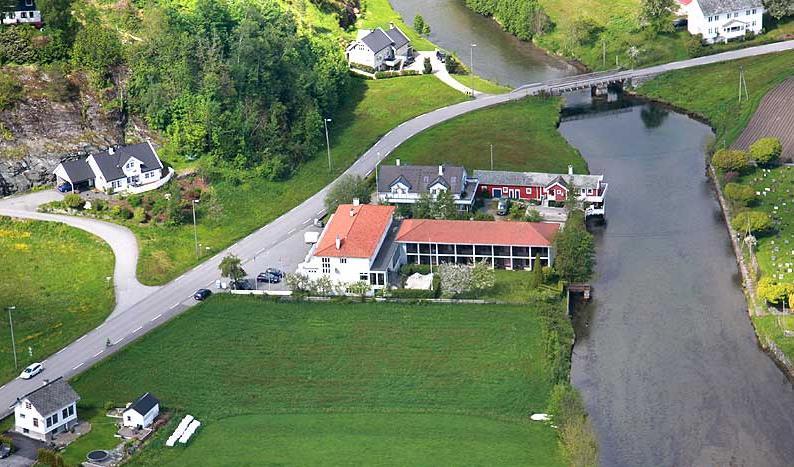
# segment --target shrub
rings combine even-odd
[[[108,411],[114,409],[116,406],[114,401],[110,400],[109,400],[105,402],[103,406],[106,411]]]
[[[790,307],[793,299],[794,299],[794,283],[779,283],[773,278],[766,276],[759,281],[757,288],[757,294],[760,299],[773,304],[784,303]]]
[[[567,36],[571,46],[580,46],[590,44],[594,42],[597,35],[602,29],[600,25],[593,19],[588,17],[579,17],[570,23]]]
[[[465,71],[460,63],[456,57],[450,54],[446,56],[445,67],[448,73],[453,74],[463,74]]]
[[[406,264],[400,267],[400,274],[407,276],[409,276],[415,273],[426,274],[430,274],[430,265],[418,264]]]
[[[350,62],[350,67],[353,68],[370,73],[375,73],[376,71],[374,68],[367,65]]]
[[[528,222],[542,222],[543,218],[539,211],[535,209],[529,209],[526,214],[524,220]]]
[[[21,99],[23,95],[23,89],[18,79],[12,75],[4,73],[0,73],[0,111],[4,110],[11,107],[15,103]]]
[[[413,23],[413,27],[416,32],[421,35],[426,35],[430,33],[430,26],[426,23],[421,15],[417,14],[414,18]]]
[[[561,278],[569,282],[585,281],[591,276],[595,266],[595,249],[592,236],[585,228],[580,214],[576,211],[570,215],[564,228],[556,234],[554,241],[556,256],[554,262],[554,269]]]
[[[431,60],[429,57],[425,57],[423,65],[423,70],[424,74],[431,74],[432,72],[432,65]]]
[[[733,171],[729,171],[724,173],[723,180],[725,184],[732,182],[738,178],[740,174],[737,172]]]
[[[415,299],[432,299],[437,297],[437,290],[428,290],[406,289],[396,289],[389,291],[389,295],[394,298]]]
[[[65,195],[63,201],[66,206],[72,209],[81,209],[85,206],[85,202],[80,195],[74,193],[70,193]]]
[[[731,225],[736,231],[745,232],[749,229],[750,233],[759,233],[771,230],[773,226],[771,218],[767,213],[760,211],[744,211],[737,214],[731,221]]]
[[[137,207],[141,206],[143,199],[142,195],[138,194],[132,194],[134,195],[130,195],[127,199],[128,203],[133,207]]]
[[[127,208],[119,205],[114,205],[109,211],[111,215],[116,218],[123,220],[127,220],[133,217],[133,213]]]
[[[482,291],[492,289],[495,285],[495,271],[484,261],[477,261],[471,269],[471,281],[470,288],[474,291]]]
[[[94,211],[101,212],[107,210],[107,202],[103,200],[99,199],[96,199],[92,204],[92,208]]]
[[[686,47],[687,53],[689,57],[698,57],[704,54],[705,48],[703,43],[703,39],[701,33],[696,35],[689,35],[686,39]]]
[[[749,154],[751,158],[759,164],[766,165],[777,162],[782,152],[782,144],[778,138],[770,137],[760,138],[751,145],[749,149]]]
[[[735,206],[746,206],[755,199],[755,193],[752,187],[750,186],[737,183],[729,183],[725,185],[724,190],[725,195]]]
[[[712,165],[717,168],[724,171],[733,171],[740,172],[747,168],[749,164],[749,155],[744,151],[729,149],[721,149],[712,156]]]
[[[77,33],[72,50],[72,59],[75,64],[90,72],[95,85],[101,85],[110,72],[110,67],[119,64],[122,60],[122,45],[117,33],[108,29],[97,23],[89,22]]]
[[[132,220],[137,223],[142,223],[146,221],[146,213],[143,207],[138,207],[136,208],[135,208],[133,213]]]

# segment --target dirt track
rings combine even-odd
[[[750,144],[759,138],[773,136],[780,138],[783,146],[782,160],[790,162],[794,160],[794,77],[791,77],[766,95],[763,99],[756,112],[743,132],[732,147],[739,149],[748,149]]]

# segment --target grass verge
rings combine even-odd
[[[3,278],[0,282],[0,316],[7,322],[0,329],[0,380],[6,381],[14,377],[29,363],[43,359],[101,323],[112,310],[114,304],[113,283],[105,279],[113,276],[114,258],[111,248],[100,239],[86,232],[57,223],[21,220],[0,217],[0,262]],[[17,307],[12,312],[19,369],[15,370],[7,312],[9,306]]]
[[[504,86],[492,81],[470,74],[462,75],[454,74],[456,75],[451,75],[453,79],[470,88],[488,94],[502,94],[510,92],[512,90],[510,87]]]
[[[529,98],[472,112],[430,128],[399,146],[389,157],[389,164],[399,157],[402,163],[435,165],[441,162],[462,164],[469,170],[490,168],[490,144],[493,144],[494,160],[493,169],[500,170],[536,171],[567,173],[567,166],[572,163],[577,173],[587,173],[586,163],[578,151],[569,145],[557,130],[562,98]]]
[[[558,304],[540,304],[537,309],[524,306],[315,303],[279,303],[246,298],[219,296],[180,316],[72,381],[82,398],[80,411],[94,410],[111,400],[123,403],[148,390],[156,394],[170,410],[194,415],[204,423],[195,440],[186,448],[167,449],[160,446],[169,433],[160,432],[133,465],[221,465],[225,456],[236,451],[232,464],[243,465],[251,462],[312,464],[323,455],[356,463],[404,464],[434,452],[440,464],[458,464],[468,459],[498,459],[498,465],[564,465],[554,431],[549,425],[528,423],[526,414],[546,410],[554,383],[567,376],[570,326]],[[79,458],[87,448],[111,447],[117,440],[89,433],[79,453],[67,448],[67,455]],[[260,442],[247,442],[254,433]]]

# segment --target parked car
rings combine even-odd
[[[43,371],[43,364],[38,362],[30,365],[26,368],[22,372],[19,377],[22,379],[30,379],[37,375]]]
[[[262,272],[257,275],[257,282],[274,283],[281,283],[281,276],[276,275],[269,272]]]
[[[71,183],[67,182],[57,186],[57,191],[64,193],[70,192],[72,191],[72,187]]]
[[[0,445],[0,459],[8,458],[11,452],[11,447],[7,444],[3,443],[1,444]]]
[[[230,282],[229,286],[231,290],[254,290],[255,288],[248,279],[238,279],[240,280]]]
[[[285,274],[284,272],[278,269],[274,268],[267,268],[265,272],[277,276],[282,280]]]
[[[504,216],[508,214],[509,210],[510,203],[508,199],[501,199],[498,201],[497,210],[497,214],[500,216]]]
[[[315,227],[322,228],[324,227],[324,222],[323,220],[319,218],[315,218],[313,221],[313,224]]]
[[[212,293],[209,289],[202,288],[202,289],[197,290],[193,297],[194,299],[198,301],[202,301],[208,298]]]
[[[687,27],[688,25],[688,19],[686,18],[677,18],[672,21],[674,28],[678,29],[682,29]]]

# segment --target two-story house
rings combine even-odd
[[[15,431],[31,438],[50,442],[59,433],[69,431],[77,422],[77,409],[76,404],[81,398],[64,379],[58,378],[27,394],[17,399],[14,409],[15,419]]]
[[[358,30],[357,39],[346,48],[346,55],[348,63],[364,65],[378,71],[399,68],[404,64],[411,53],[410,41],[404,33],[392,23],[387,31],[380,28],[369,30]]]
[[[395,204],[415,204],[424,193],[435,199],[441,192],[449,192],[459,211],[471,211],[477,191],[477,180],[469,177],[465,168],[461,166],[442,165],[434,166],[402,165],[398,158],[395,166],[385,165],[378,167],[377,182],[378,197],[381,202]]]
[[[90,155],[85,159],[81,159],[62,162],[55,170],[54,174],[59,183],[67,182],[71,184],[73,188],[95,188],[102,191],[119,192],[157,182],[163,177],[163,165],[151,143],[147,142],[138,144],[111,147],[104,151]]]
[[[694,35],[701,34],[706,43],[724,42],[745,36],[749,32],[756,34],[763,32],[763,18],[764,8],[762,0],[692,0],[684,6],[688,16],[688,31]]]
[[[316,244],[311,248],[304,262],[299,265],[297,272],[305,275],[314,280],[323,276],[328,277],[333,283],[349,284],[361,281],[368,282],[373,290],[387,287],[389,280],[389,274],[399,267],[401,259],[392,238],[398,233],[393,223],[394,206],[360,204],[356,199],[353,204],[340,205],[329,220]]]
[[[43,25],[42,17],[40,12],[36,6],[34,0],[18,0],[16,6],[13,10],[4,11],[0,11],[0,16],[3,25],[29,24],[39,28]]]

